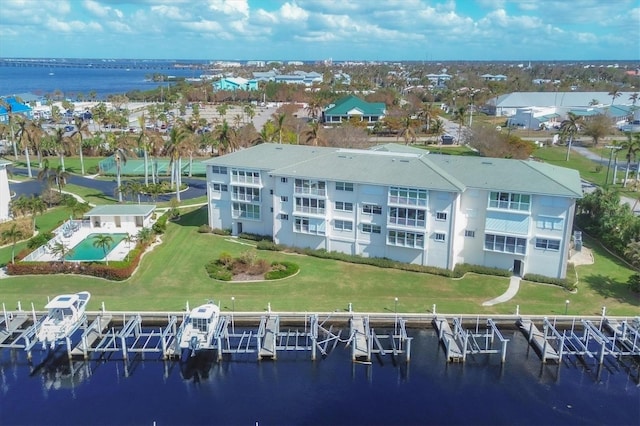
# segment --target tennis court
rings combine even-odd
[[[121,164],[121,175],[126,176],[145,176],[145,165],[143,159],[128,159],[125,164]],[[170,170],[170,163],[168,159],[154,159],[148,161],[147,167],[148,169],[148,174],[151,174],[152,170],[156,171],[157,175],[168,175]],[[99,169],[101,174],[107,176],[116,176],[116,162],[113,156],[111,156],[99,162]],[[201,160],[193,160],[191,167],[191,172],[193,176],[205,176],[206,172],[206,167]],[[188,175],[190,168],[189,159],[182,159],[182,175]]]

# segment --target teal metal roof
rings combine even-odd
[[[97,206],[83,215],[88,217],[97,216],[146,216],[152,213],[155,209],[157,205],[143,204],[114,204],[112,205],[105,205]]]
[[[261,170],[279,176],[320,179],[389,186],[404,186],[451,192],[462,192],[469,188],[506,191],[577,198],[582,198],[582,188],[579,173],[574,170],[533,161],[460,156],[429,154],[422,149],[396,144],[379,145],[370,150],[345,149],[279,144],[263,144],[208,160],[205,164]]]
[[[325,115],[332,116],[345,116],[350,111],[357,109],[362,112],[363,115],[370,116],[380,116],[385,114],[386,106],[384,103],[369,103],[355,96],[351,95],[334,102],[336,103],[332,106],[328,107],[324,112]]]
[[[515,192],[576,198],[581,198],[583,193],[579,173],[575,170],[534,161],[479,157],[429,154],[429,159],[434,163],[439,165],[443,170],[459,179],[466,187],[488,190]]]

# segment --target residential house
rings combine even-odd
[[[500,75],[484,74],[480,77],[486,81],[505,81],[507,80],[507,76],[499,74]]]
[[[32,117],[32,108],[28,105],[17,101],[15,97],[9,97],[1,99],[8,105],[10,109],[12,114],[20,114],[24,116],[29,119],[33,118]],[[8,123],[9,119],[9,111],[6,105],[0,104],[0,123]]]
[[[344,121],[348,121],[354,118],[367,123],[372,126],[376,122],[384,117],[386,113],[386,105],[383,103],[369,103],[355,96],[351,95],[337,101],[325,108],[322,114],[322,119],[325,124],[338,124]]]
[[[209,224],[212,228],[230,229],[235,236],[244,232],[271,236],[277,244],[339,252],[367,257],[387,258],[402,262],[452,269],[459,264],[466,263],[510,270],[516,275],[533,274],[562,278],[566,276],[566,265],[569,254],[576,200],[583,195],[578,171],[533,161],[430,154],[420,149],[393,144],[379,146],[371,150],[362,150],[265,143],[206,161]]]
[[[240,77],[226,77],[228,78],[223,78],[213,83],[214,90],[225,90],[229,91],[242,90],[258,90],[258,82],[254,79],[250,80]]]

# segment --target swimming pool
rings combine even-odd
[[[105,259],[105,253],[102,247],[94,247],[94,237],[101,234],[94,233],[89,235],[77,245],[72,248],[72,254],[65,256],[65,260],[76,261],[99,261]],[[114,240],[106,250],[107,255],[124,239],[129,235],[125,233],[120,233],[118,234],[102,234],[104,235],[108,235]]]

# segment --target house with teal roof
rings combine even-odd
[[[213,89],[219,91],[224,90],[228,91],[245,90],[251,91],[254,90],[258,90],[258,82],[254,79],[250,80],[240,77],[229,77],[227,78],[223,78],[213,83]]]
[[[374,103],[367,102],[353,95],[351,95],[337,101],[325,108],[322,114],[322,119],[325,124],[339,124],[345,121],[349,121],[353,119],[366,122],[369,127],[372,127],[375,123],[384,117],[386,113],[386,105],[380,102]]]
[[[1,98],[3,102],[0,102],[0,123],[8,123],[9,119],[9,114],[20,114],[24,116],[29,119],[33,118],[32,117],[32,108],[28,105],[18,101],[15,97],[9,97],[5,98]]]

